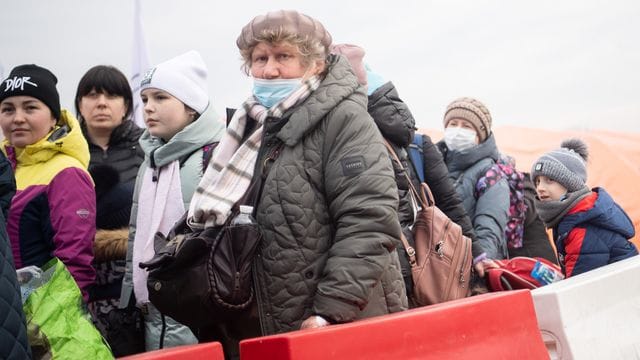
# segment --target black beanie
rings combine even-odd
[[[48,70],[33,64],[26,64],[15,67],[4,81],[0,85],[0,102],[9,97],[16,96],[31,96],[38,99],[50,108],[53,116],[58,120],[60,119],[60,102],[58,92],[56,88],[57,80],[56,76]]]

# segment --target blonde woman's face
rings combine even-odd
[[[271,45],[260,41],[256,46],[251,55],[251,62],[250,73],[254,78],[263,79],[294,79],[303,77],[307,78],[313,75],[319,74],[323,69],[323,62],[313,62],[307,67],[303,62],[302,56],[296,46],[286,43],[275,45]]]

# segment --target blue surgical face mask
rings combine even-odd
[[[271,80],[254,78],[253,94],[260,103],[267,108],[270,108],[281,101],[285,99],[302,84],[302,78],[288,79],[275,79]]]

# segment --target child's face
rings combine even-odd
[[[567,193],[567,189],[562,185],[554,180],[551,179],[544,175],[540,175],[535,179],[536,191],[539,199],[544,202],[547,201],[555,201],[560,200],[561,197]]]
[[[192,122],[194,118],[193,110],[188,110],[184,103],[165,91],[154,88],[146,88],[141,93],[141,98],[144,105],[144,120],[150,135],[161,138],[168,142],[171,138]]]

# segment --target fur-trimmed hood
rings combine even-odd
[[[94,243],[94,261],[97,263],[115,260],[125,260],[127,250],[128,228],[120,228],[122,229],[108,230],[103,230],[101,229],[97,230]]]

